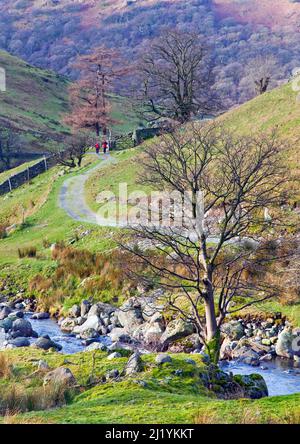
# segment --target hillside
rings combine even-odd
[[[27,142],[26,147],[26,151],[35,153],[38,152],[47,152],[47,145],[60,140],[67,130],[61,125],[61,115],[68,110],[67,93],[68,81],[61,76],[52,72],[39,69],[31,66],[25,62],[4,52],[0,52],[0,66],[6,70],[6,92],[0,92],[0,125],[6,126],[8,123],[16,129],[26,135]]]
[[[93,344],[91,348],[86,347],[90,338],[80,342],[80,351],[58,353],[52,348],[46,351],[32,347],[4,351],[0,376],[0,423],[150,423],[194,423],[198,424],[225,423],[299,423],[299,370],[291,368],[283,370],[286,361],[281,359],[278,369],[272,373],[269,361],[261,361],[255,368],[248,366],[245,371],[256,375],[244,379],[238,374],[225,374],[212,365],[207,366],[204,357],[197,352],[190,355],[193,334],[175,341],[174,347],[167,350],[167,361],[160,361],[165,355],[143,354],[133,373],[127,373],[128,358],[133,356],[122,342],[114,342],[109,348]],[[75,203],[78,214],[86,212],[82,207],[82,197],[91,209],[97,210],[96,197],[103,190],[117,191],[119,182],[127,182],[129,192],[138,188],[137,175],[140,170],[138,160],[143,151],[144,145],[133,149],[110,153],[112,158],[89,153],[80,168],[69,169],[58,166],[37,177],[22,187],[0,198],[0,235],[8,227],[7,235],[0,237],[0,291],[3,298],[30,298],[39,312],[47,312],[64,322],[78,322],[69,317],[70,310],[101,301],[117,309],[132,294],[120,262],[115,262],[118,253],[117,244],[120,239],[121,229],[92,224],[75,218],[64,210],[62,200]],[[290,83],[232,110],[220,118],[225,127],[244,134],[252,134],[260,130],[267,131],[276,126],[280,135],[291,147],[287,157],[291,170],[298,178],[300,105]],[[240,314],[252,320],[256,315],[273,322],[284,323],[277,317],[280,312],[296,327],[300,322],[300,305],[296,302],[284,304],[277,298]],[[76,390],[58,391],[44,384],[45,373],[60,367],[68,368],[76,379]],[[246,399],[245,391],[249,384],[260,384],[262,371],[264,379],[271,375],[270,388],[278,376],[278,385],[282,390],[262,399]],[[59,343],[66,337],[68,344],[77,345],[78,336],[56,336],[58,325],[51,319],[44,324],[34,324],[40,328],[51,324],[49,336]],[[234,383],[239,383],[239,392],[227,393],[228,387],[237,387]],[[163,314],[168,324],[173,315],[166,310]],[[21,256],[24,251],[35,251],[33,256]],[[12,402],[19,408],[8,409]],[[156,141],[149,140],[144,144],[152,144]],[[37,367],[42,361],[45,368]],[[108,334],[101,331],[102,338]],[[74,184],[79,185],[74,193]],[[253,398],[259,394],[255,391]]]
[[[234,17],[238,22],[247,24],[250,23],[254,25],[264,25],[274,30],[279,30],[286,26],[297,30],[299,25],[300,13],[300,6],[297,1],[289,0],[218,0],[214,0],[215,9],[220,17]]]
[[[219,120],[228,128],[246,135],[252,134],[259,131],[266,132],[276,129],[278,135],[287,143],[289,150],[288,154],[291,168],[300,170],[300,103],[297,97],[299,93],[294,91],[291,82],[264,94],[224,114]]]
[[[278,61],[282,68],[282,72],[274,72],[275,80],[289,76],[293,68],[297,66],[300,52],[298,34],[297,36],[300,11],[300,3],[287,0],[242,0],[136,0],[131,1],[121,0],[85,0],[78,2],[68,0],[54,1],[2,0],[0,7],[0,47],[34,65],[53,70],[63,75],[76,76],[71,65],[79,51],[85,53],[101,44],[120,50],[126,60],[134,60],[139,50],[160,34],[163,29],[176,27],[202,34],[211,45],[216,66],[216,89],[230,98],[233,103],[243,103],[251,97],[247,83],[245,67],[252,59],[260,55],[272,54]]]
[[[20,59],[0,50],[0,67],[6,70],[6,92],[0,92],[0,127],[10,125],[20,133],[25,139],[23,147],[15,160],[16,165],[30,159],[33,155],[35,160],[38,155],[46,153],[58,143],[60,143],[69,130],[62,122],[63,115],[68,112],[68,88],[70,81],[65,77],[48,70],[40,69],[32,66]],[[139,120],[127,103],[126,99],[115,95],[112,99],[112,112],[116,123],[113,130],[117,133],[126,133],[132,131],[138,124]]]

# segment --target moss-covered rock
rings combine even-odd
[[[250,375],[236,375],[233,377],[234,381],[238,383],[244,393],[244,397],[254,399],[259,399],[268,396],[268,389],[266,383],[264,379],[261,375],[257,374],[252,374]]]

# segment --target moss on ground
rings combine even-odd
[[[53,368],[61,366],[70,368],[81,387],[81,392],[67,402],[66,406],[44,411],[34,411],[17,415],[14,422],[86,423],[121,423],[209,423],[270,423],[274,422],[293,423],[300,417],[300,394],[254,400],[218,400],[213,392],[209,392],[201,382],[199,376],[207,371],[199,355],[192,356],[197,366],[185,362],[190,355],[180,354],[172,355],[172,362],[157,366],[154,355],[143,355],[144,371],[134,376],[112,381],[89,388],[88,383],[92,368],[92,352],[88,352],[67,356],[52,352],[47,352],[31,349],[30,355],[26,349],[21,349],[4,352],[12,366],[13,375],[8,379],[0,378],[0,386],[12,387],[19,384],[29,390],[42,385],[43,374],[32,375],[35,370],[38,360],[43,359]],[[99,379],[110,370],[117,369],[121,372],[128,358],[108,360],[107,353],[98,351],[95,360],[94,375]],[[175,374],[180,369],[181,375]]]

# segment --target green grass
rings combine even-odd
[[[46,152],[49,145],[53,145],[58,136],[62,136],[67,130],[62,124],[62,114],[67,112],[68,106],[67,90],[69,83],[67,79],[52,72],[33,67],[18,58],[10,56],[7,52],[0,51],[0,66],[6,70],[6,92],[0,92],[0,124],[10,123],[25,134],[29,144],[28,151],[39,151]]]
[[[300,141],[299,136],[300,114],[300,103],[297,99],[298,92],[293,91],[292,82],[266,93],[224,114],[218,121],[228,129],[243,135],[252,135],[260,132],[269,133],[275,129],[279,138],[286,144],[285,156],[288,165],[291,170],[291,176],[295,179],[293,187],[298,198],[300,197],[299,190],[300,166]]]
[[[25,185],[9,194],[0,198],[1,212],[1,220],[18,224],[7,238],[0,240],[0,280],[10,283],[11,290],[17,292],[19,288],[28,289],[28,285],[31,279],[38,274],[51,275],[57,267],[57,263],[51,259],[51,253],[49,245],[62,241],[67,245],[71,243],[74,248],[87,249],[93,252],[98,252],[109,250],[115,246],[113,235],[115,230],[77,222],[70,218],[58,205],[58,196],[63,182],[69,177],[83,172],[95,164],[93,156],[87,156],[83,167],[62,176],[63,169],[59,167],[50,170],[34,179],[29,185]],[[37,247],[37,258],[18,259],[18,248]],[[26,215],[25,223],[21,224],[23,208]],[[80,233],[87,233],[82,237]]]
[[[254,132],[261,131],[269,131],[277,127],[279,136],[281,135],[296,143],[295,148],[299,148],[298,134],[297,129],[300,123],[300,104],[297,100],[297,92],[293,91],[291,82],[283,86],[266,93],[228,112],[221,117],[219,121],[223,121],[226,127],[244,134],[248,135]]]
[[[151,190],[149,186],[138,183],[138,174],[141,168],[138,162],[138,159],[142,154],[143,147],[127,149],[126,151],[115,153],[115,157],[119,162],[110,166],[109,169],[105,168],[97,171],[90,176],[86,183],[85,191],[87,204],[95,211],[99,210],[101,204],[97,203],[96,200],[97,195],[102,191],[109,191],[113,193],[119,198],[119,184],[126,184],[127,186],[128,195],[134,191],[140,190],[138,191],[150,192]]]
[[[28,168],[34,165],[40,161],[42,159],[36,159],[30,162],[27,162],[14,168],[12,168],[9,170],[4,171],[1,173],[0,174],[0,184],[4,182],[14,175],[24,171]]]
[[[61,140],[65,135],[69,133],[69,129],[63,124],[63,116],[69,111],[68,94],[68,88],[71,82],[66,78],[48,70],[44,70],[31,66],[27,63],[0,50],[0,67],[6,70],[6,92],[0,92],[0,127],[11,124],[25,135],[27,143],[23,147],[23,152],[38,152],[45,153],[57,148],[57,140]],[[139,120],[125,97],[112,96],[112,116],[116,122],[112,133],[122,134],[130,132],[139,125]]]
[[[155,355],[144,355],[142,359],[144,364],[143,372],[134,376],[88,388],[87,384],[92,368],[92,352],[68,356],[32,349],[29,356],[25,349],[4,352],[13,368],[11,379],[0,379],[0,387],[15,386],[22,386],[29,390],[42,384],[43,374],[37,374],[33,377],[27,376],[34,372],[39,359],[45,360],[52,369],[61,366],[70,368],[81,387],[81,392],[64,407],[44,411],[27,413],[18,415],[16,421],[20,423],[34,421],[69,424],[113,424],[152,423],[156,424],[173,423],[179,424],[206,423],[266,423],[277,422],[290,423],[299,421],[300,394],[267,398],[254,401],[245,399],[224,401],[216,398],[215,394],[204,387],[199,377],[200,374],[207,371],[199,356],[195,355],[196,367],[184,361],[190,355],[180,354],[172,355],[172,363],[158,366],[154,363]],[[128,358],[122,358],[111,361],[106,359],[108,353],[96,352],[94,377],[101,378],[110,370],[115,369],[122,371]],[[174,374],[175,369],[182,369],[181,377]],[[138,381],[144,381],[144,387]]]

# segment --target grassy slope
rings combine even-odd
[[[300,103],[296,101],[297,93],[292,90],[292,85],[288,84],[269,92],[239,107],[234,109],[222,116],[219,120],[226,128],[244,135],[251,134],[261,131],[266,133],[271,131],[276,127],[279,135],[288,145],[288,149],[286,153],[287,160],[292,172],[293,177],[296,178],[294,185],[296,191],[299,190],[300,157]],[[89,205],[96,211],[99,207],[95,200],[98,193],[104,190],[110,190],[118,195],[118,184],[121,182],[127,182],[129,193],[135,189],[146,189],[137,183],[138,169],[138,165],[134,158],[138,152],[137,150],[132,150],[128,152],[121,154],[118,164],[110,168],[109,174],[104,170],[95,172],[86,183],[86,194]],[[300,304],[289,306],[282,306],[275,301],[264,304],[258,307],[257,311],[264,310],[271,312],[276,312],[281,311],[293,321],[295,325],[300,325]]]
[[[180,354],[172,355],[172,363],[159,367],[155,364],[153,355],[143,355],[144,371],[131,378],[124,378],[120,381],[103,384],[87,389],[86,384],[92,368],[92,353],[84,353],[68,356],[32,349],[29,355],[22,349],[5,352],[13,368],[13,375],[8,379],[0,378],[0,389],[11,390],[13,386],[17,389],[29,392],[42,385],[43,373],[32,375],[36,367],[36,362],[40,359],[46,360],[51,368],[66,366],[71,369],[79,384],[83,387],[82,393],[76,396],[71,403],[64,407],[45,411],[33,412],[18,416],[14,421],[19,422],[82,423],[196,423],[223,422],[227,423],[250,422],[264,423],[275,422],[294,422],[299,416],[300,395],[268,398],[256,401],[245,400],[231,401],[224,401],[216,399],[214,394],[203,387],[198,375],[207,370],[198,355],[192,357],[197,364],[197,368],[185,362],[188,355]],[[94,375],[99,378],[112,369],[122,370],[128,358],[116,359],[112,361],[106,359],[107,353],[99,351],[96,355]],[[174,374],[175,369],[180,369],[184,372],[179,377]],[[135,382],[142,380],[146,382],[145,388]]]
[[[32,166],[41,160],[41,158],[29,162],[25,162],[25,163],[13,168],[4,171],[0,173],[0,184],[4,182],[9,178],[14,175],[19,173]]]
[[[299,395],[265,399],[257,401],[220,401],[191,393],[189,387],[184,387],[180,390],[159,382],[150,388],[143,388],[127,380],[121,383],[98,386],[78,396],[71,405],[51,411],[28,414],[26,418],[38,418],[54,422],[113,422],[117,423],[140,422],[193,422],[197,416],[199,422],[223,422],[241,422],[250,421],[255,422],[290,421],[294,411],[298,411],[300,402]],[[62,239],[72,239],[77,229],[91,229],[91,234],[76,243],[77,247],[98,251],[109,248],[113,245],[113,233],[111,229],[103,229],[77,223],[68,218],[57,206],[57,200],[59,189],[66,177],[60,177],[58,173],[53,185],[53,177],[42,176],[34,180],[32,185],[23,188],[12,193],[12,199],[16,199],[19,203],[31,197],[35,190],[41,189],[42,181],[51,185],[47,201],[26,220],[26,224],[5,240],[0,241],[0,254],[3,274],[12,268],[16,277],[21,276],[26,281],[28,276],[52,266],[49,256],[49,250],[43,247],[42,240],[46,239],[52,242]],[[223,117],[228,127],[244,132],[271,128],[274,124],[280,124],[279,128],[281,135],[293,140],[300,118],[300,110],[293,101],[295,94],[289,89],[289,85],[280,90],[276,90],[245,105]],[[137,167],[132,161],[137,151],[118,154],[120,163],[95,174],[88,182],[86,193],[91,206],[97,207],[93,203],[96,192],[106,189],[116,190],[117,184],[121,181],[127,181],[131,190],[136,184]],[[38,245],[39,256],[37,260],[24,259],[20,261],[17,257],[18,245]],[[283,311],[294,319],[300,320],[299,306],[284,307]],[[76,373],[85,368],[84,362],[77,366],[75,361],[85,359],[83,354],[70,358],[75,365],[72,369]],[[291,150],[290,158],[294,168],[298,164],[298,150]],[[278,311],[279,307],[277,303],[259,308]],[[99,364],[102,372],[106,369],[107,363],[103,361]],[[51,354],[42,356],[51,358]],[[91,364],[87,354],[87,363]],[[30,352],[30,359],[35,356]],[[119,366],[114,362],[114,368]],[[21,367],[25,365],[22,360]]]
[[[67,176],[62,174],[62,168],[57,167],[34,179],[31,183],[20,188],[5,196],[0,197],[0,222],[7,221],[20,224],[24,210],[26,217],[25,224],[20,225],[5,239],[0,240],[0,281],[11,275],[16,289],[23,285],[27,289],[29,280],[40,273],[45,274],[49,273],[57,265],[51,258],[51,253],[48,245],[63,240],[67,245],[70,240],[75,248],[82,248],[97,252],[109,249],[115,246],[112,234],[114,230],[76,222],[69,218],[58,205],[58,195],[61,187]],[[37,259],[18,259],[18,248],[28,247],[34,245],[37,249]],[[68,173],[68,177],[72,174],[80,173],[94,164],[93,156],[87,156],[82,168]],[[87,235],[82,238],[78,238],[78,234],[87,231]]]
[[[248,102],[241,106],[230,111],[222,116],[219,121],[224,123],[225,127],[238,132],[244,135],[250,135],[257,132],[263,132],[267,133],[275,129],[279,137],[288,144],[287,158],[289,159],[290,165],[294,172],[299,173],[300,163],[300,103],[297,99],[297,92],[293,91],[292,83],[288,83]]]
[[[47,150],[47,140],[57,140],[66,130],[61,123],[61,115],[68,110],[67,94],[68,80],[49,71],[42,70],[31,66],[25,62],[0,50],[0,66],[6,70],[6,92],[0,92],[0,123],[11,123],[19,130],[24,131],[30,144],[30,151],[36,151],[42,148],[43,152]]]
[[[50,146],[54,146],[68,130],[62,123],[62,117],[68,110],[68,92],[69,80],[50,71],[44,70],[31,66],[25,62],[0,50],[0,67],[6,69],[6,92],[0,92],[0,126],[8,123],[12,124],[19,130],[25,133],[28,144],[25,151],[46,153]],[[114,133],[126,133],[131,131],[137,126],[139,121],[133,110],[128,110],[128,104],[125,98],[113,97],[113,117],[117,123],[114,128]]]

